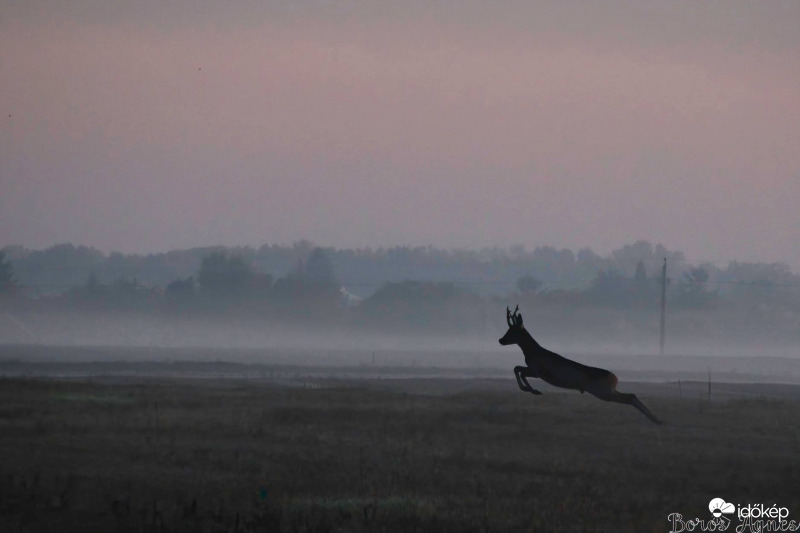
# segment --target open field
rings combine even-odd
[[[710,498],[788,506],[794,518],[800,508],[800,387],[714,383],[712,401],[708,403],[706,382],[677,383],[632,383],[619,389],[634,392],[668,424],[658,428],[631,407],[604,403],[587,395],[557,392],[543,385],[544,396],[536,397],[518,391],[510,374],[507,378],[456,379],[415,377],[340,379],[289,376],[238,378],[123,376],[80,378],[1,378],[0,390],[0,531],[638,531],[669,531],[668,514],[707,518]]]

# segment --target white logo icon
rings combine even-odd
[[[715,517],[719,517],[723,514],[731,514],[735,512],[736,508],[734,504],[725,502],[722,498],[713,498],[709,503],[709,510],[713,515]]]

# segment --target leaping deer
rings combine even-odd
[[[523,320],[517,306],[512,314],[507,306],[507,321],[509,329],[499,341],[501,345],[517,344],[522,350],[525,358],[526,366],[515,366],[514,373],[518,384],[521,390],[536,395],[542,395],[540,391],[533,389],[527,381],[527,377],[538,378],[554,386],[588,392],[601,400],[628,404],[635,407],[656,424],[662,423],[634,394],[622,393],[616,390],[618,379],[612,372],[603,369],[587,366],[568,359],[546,349],[538,344],[523,326]]]

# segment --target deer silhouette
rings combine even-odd
[[[612,372],[578,363],[546,349],[539,345],[523,326],[523,319],[517,306],[513,314],[507,306],[507,321],[509,329],[499,342],[502,346],[516,344],[522,349],[525,358],[526,366],[515,366],[514,373],[520,390],[537,395],[543,394],[529,385],[527,378],[539,378],[552,385],[562,388],[578,390],[582,393],[587,392],[602,400],[632,405],[656,424],[662,423],[634,394],[622,393],[616,390],[618,379]]]

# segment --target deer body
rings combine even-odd
[[[507,309],[508,332],[499,340],[501,345],[518,344],[522,350],[525,358],[526,366],[518,366],[514,368],[515,377],[521,390],[537,395],[542,395],[540,391],[533,389],[527,380],[528,377],[539,378],[553,386],[587,392],[602,400],[632,405],[656,424],[662,424],[635,395],[618,392],[616,389],[618,378],[610,371],[578,363],[546,349],[538,344],[523,326],[522,317],[516,309],[513,314]]]
[[[556,387],[578,390],[585,393],[594,381],[603,381],[608,382],[613,374],[606,370],[589,366],[573,361],[540,346],[527,331],[523,329],[523,339],[518,343],[524,354],[526,366],[534,376]]]

